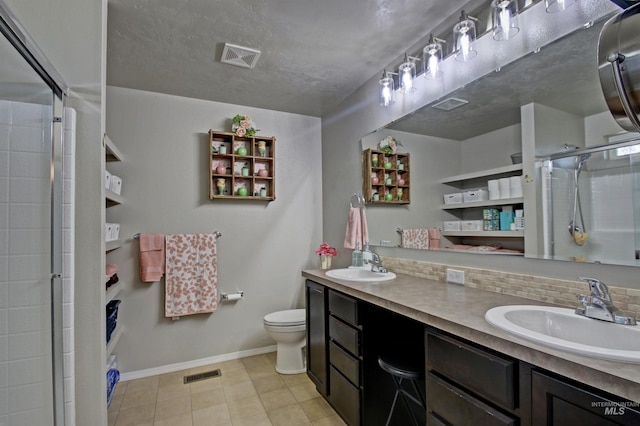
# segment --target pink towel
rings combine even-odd
[[[428,231],[429,244],[429,248],[432,250],[439,250],[440,248],[441,231],[437,228],[429,228]]]
[[[429,233],[427,229],[404,229],[401,233],[401,247],[405,248],[416,249],[428,250],[430,248]]]
[[[139,238],[140,252],[140,274],[142,282],[156,282],[160,280],[165,271],[165,237],[161,234],[141,234]]]
[[[173,317],[201,313],[213,312],[217,307],[217,259],[216,244],[217,236],[213,234],[178,234],[176,235],[167,235],[166,240],[165,312],[165,317]]]
[[[351,207],[349,213],[347,226],[344,243],[344,247],[348,249],[355,249],[357,242],[360,249],[363,249],[368,241],[368,231],[365,211],[363,209],[355,207]]]

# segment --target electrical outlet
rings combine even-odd
[[[451,283],[460,284],[464,285],[465,280],[464,275],[464,271],[452,269],[447,268],[446,273],[447,271],[447,282]]]

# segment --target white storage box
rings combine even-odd
[[[489,199],[488,195],[488,191],[485,189],[478,189],[476,190],[471,190],[463,192],[463,202],[468,203],[468,202],[485,201]]]
[[[111,175],[111,177],[110,190],[115,193],[119,195],[121,194],[122,180],[121,178],[115,175]]]
[[[105,242],[115,241],[119,238],[120,224],[116,223],[105,223]]]
[[[105,240],[106,242],[113,241],[112,234],[113,236],[113,224],[111,223],[105,223]]]
[[[461,231],[461,225],[460,221],[443,221],[443,227],[444,231]]]
[[[464,231],[482,231],[483,229],[483,220],[468,220],[466,221],[461,221],[461,230]]]
[[[104,185],[105,189],[110,190],[111,181],[112,175],[109,171],[105,170]]]
[[[462,203],[463,198],[463,194],[461,192],[457,193],[444,194],[444,202],[445,204],[449,204]]]
[[[112,240],[117,240],[119,239],[120,225],[119,223],[114,223],[112,229]]]

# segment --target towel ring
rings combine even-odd
[[[357,192],[352,195],[350,202],[350,206],[353,208],[364,208],[365,206],[365,202],[364,198],[361,193]]]

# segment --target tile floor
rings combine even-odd
[[[198,368],[118,383],[108,412],[109,426],[194,426],[215,425],[250,426],[273,425],[293,426],[302,425],[325,426],[346,425],[318,393],[306,374],[282,375],[275,371],[275,352],[236,360],[227,361]],[[202,373],[213,369],[221,369],[221,376],[183,385],[183,377],[188,374]]]

